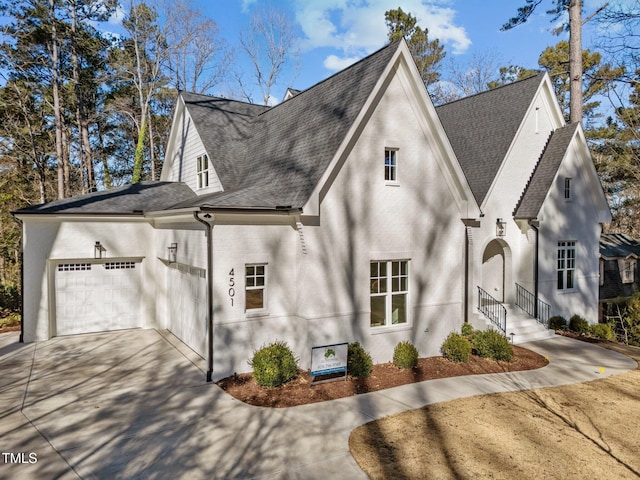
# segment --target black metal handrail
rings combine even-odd
[[[506,336],[506,320],[507,312],[505,306],[487,292],[478,286],[478,310],[482,313]]]
[[[550,305],[540,299],[520,285],[516,283],[516,305],[533,318],[534,318],[541,324],[548,328],[549,327]]]

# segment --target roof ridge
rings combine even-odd
[[[257,115],[259,116],[276,109],[280,106],[288,103],[295,99],[299,99],[309,92],[312,91],[323,84],[344,73],[356,67],[363,62],[392,46],[399,44],[402,40],[402,38],[387,44],[350,65],[343,69],[336,72],[313,85],[303,90],[299,90],[298,94],[286,101],[281,102],[265,111]]]
[[[184,95],[182,94],[197,96],[205,97],[214,100],[222,100],[258,107],[262,107],[268,110],[274,108],[267,105],[263,105],[242,100],[213,95],[198,93],[183,91],[179,91],[179,95]]]
[[[532,80],[534,78],[544,76],[544,72],[540,72],[529,76],[525,78],[519,79],[513,82],[506,84],[480,92],[465,96],[437,106],[436,109],[447,106],[466,100],[490,93],[498,91],[508,87],[510,87],[523,82]]]

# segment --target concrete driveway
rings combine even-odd
[[[0,334],[0,478],[144,478],[148,479],[173,478],[366,478],[348,453],[348,435],[354,427],[371,420],[428,404],[472,395],[588,381],[636,368],[635,361],[611,351],[562,337],[526,345],[550,357],[551,365],[536,371],[436,380],[323,403],[285,409],[270,409],[248,406],[230,397],[214,384],[205,384],[204,362],[168,332],[149,330],[130,330],[109,333],[61,337],[35,344],[17,344],[18,334]]]

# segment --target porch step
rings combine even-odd
[[[506,330],[507,338],[513,341],[513,344],[520,344],[550,338],[555,336],[555,332],[548,329],[529,316],[516,306],[510,305],[504,305],[507,309],[507,325]],[[486,321],[488,326],[492,325],[487,319]]]

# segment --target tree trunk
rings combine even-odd
[[[581,14],[582,6],[582,0],[572,0],[569,7],[570,47],[570,123],[582,122],[582,75],[583,77],[581,36],[582,26]]]
[[[148,125],[149,143],[149,147],[151,167],[151,180],[156,180],[155,159],[155,153],[154,149],[155,147],[154,136],[154,132],[152,122],[151,108],[148,111]]]
[[[66,189],[65,182],[65,158],[63,148],[63,133],[59,88],[59,70],[58,43],[55,13],[55,0],[49,0],[49,9],[51,25],[51,37],[50,41],[51,55],[52,87],[53,104],[55,124],[55,135],[58,188],[58,198],[61,199],[65,198]]]
[[[72,21],[71,26],[72,37],[71,46],[71,51],[74,91],[76,99],[77,109],[76,113],[78,126],[81,138],[81,143],[82,157],[84,165],[84,170],[86,174],[86,187],[88,192],[92,192],[96,191],[96,185],[93,164],[93,157],[88,129],[88,124],[80,80],[80,70],[76,46],[77,27],[76,0],[70,0],[70,8]]]
[[[136,146],[134,158],[134,166],[132,178],[132,185],[140,182],[142,177],[144,157],[144,147],[147,128],[146,113],[141,119],[141,124],[138,133],[137,145]]]
[[[106,189],[108,190],[112,188],[110,173],[108,162],[105,152],[104,143],[104,137],[100,126],[100,122],[98,122],[98,135],[103,167],[103,181]]]

